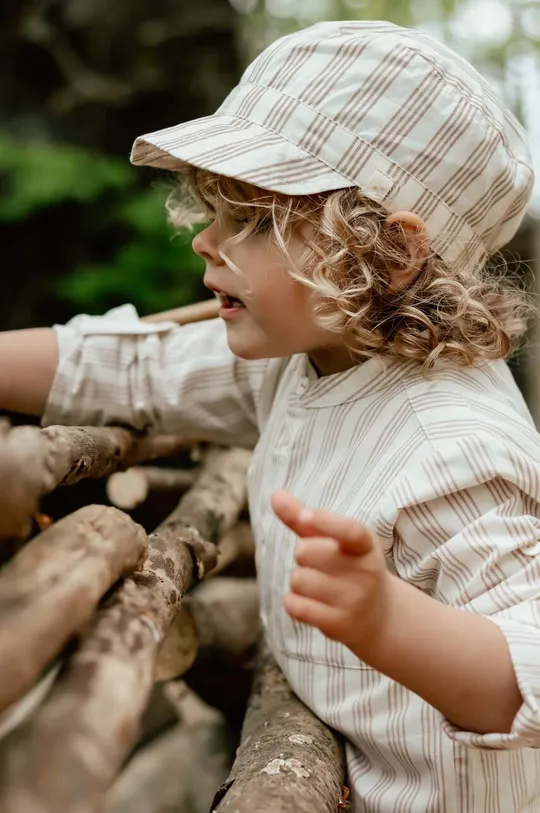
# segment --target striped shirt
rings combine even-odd
[[[499,361],[465,369],[441,364],[426,377],[415,362],[375,359],[339,374],[318,379],[306,356],[248,361],[235,357],[229,349],[220,319],[181,327],[140,323],[130,305],[102,317],[81,316],[57,328],[60,350],[59,364],[43,423],[98,424],[121,422],[135,427],[254,448],[247,483],[260,586],[262,616],[272,650],[295,692],[320,718],[346,736],[349,780],[356,813],[540,813],[540,439],[505,362]],[[270,494],[281,486],[308,504],[356,518],[375,529],[392,572],[445,604],[492,618],[506,636],[523,701],[509,733],[483,735],[458,729],[418,696],[360,661],[350,650],[289,617],[281,604],[293,565],[296,536],[277,520],[270,507]]]

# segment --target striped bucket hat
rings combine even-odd
[[[132,163],[174,170],[180,161],[287,195],[303,195],[354,186],[389,211],[411,210],[425,220],[433,250],[454,268],[474,267],[511,239],[523,216],[532,191],[533,175],[527,135],[510,111],[498,101],[488,84],[468,62],[426,34],[383,22],[352,22],[323,22],[275,41],[254,60],[215,114],[138,137],[132,151]]]

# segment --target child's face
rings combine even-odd
[[[264,231],[250,236],[238,244],[229,244],[226,249],[227,257],[242,273],[238,273],[227,265],[218,252],[218,246],[238,232],[239,226],[219,217],[193,239],[193,248],[206,262],[205,285],[217,292],[223,292],[243,302],[243,307],[231,307],[234,303],[226,300],[220,314],[225,321],[229,346],[237,356],[247,359],[282,357],[307,352],[321,374],[329,374],[346,369],[354,363],[339,336],[317,327],[312,316],[309,289],[289,276],[284,258],[270,242],[269,234]],[[295,237],[288,248],[291,257],[296,260],[302,248],[301,237]]]

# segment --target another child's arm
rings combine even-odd
[[[498,624],[484,615],[451,607],[431,597],[389,572],[380,546],[371,531],[356,521],[324,511],[309,510],[285,492],[274,494],[273,505],[277,515],[301,538],[296,554],[297,566],[291,577],[291,591],[285,598],[286,608],[295,619],[319,628],[324,634],[345,644],[364,661],[425,699],[455,725],[468,732],[508,735],[508,743],[537,745],[540,735],[539,721],[522,720],[520,735],[510,734],[518,714],[524,703],[507,639]],[[539,639],[535,647],[528,652],[530,672],[538,672],[540,638],[538,626],[534,623],[538,610],[525,606],[522,629],[514,622],[514,646],[531,647],[526,633]],[[524,582],[538,583],[539,560],[534,558],[531,562],[531,573],[522,575]],[[501,743],[493,742],[493,747],[501,747]],[[503,585],[503,592],[513,589]]]

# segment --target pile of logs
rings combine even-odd
[[[179,437],[144,437],[123,428],[10,426],[0,423],[0,557],[5,560],[0,573],[0,810],[5,813],[238,813],[250,811],[324,813],[343,807],[344,762],[341,742],[292,693],[261,637],[255,579],[234,574],[235,562],[252,560],[253,547],[246,507],[245,478],[250,453],[237,449],[200,446],[198,463],[185,470],[164,467],[163,461],[185,447]],[[87,505],[54,521],[40,512],[43,497],[85,478],[106,478],[110,505]],[[126,512],[147,500],[157,490],[174,490],[179,498],[176,508],[149,533]],[[198,310],[187,318],[202,318]]]

